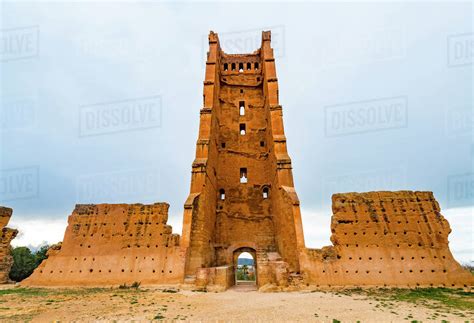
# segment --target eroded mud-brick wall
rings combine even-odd
[[[184,257],[179,246],[179,235],[172,234],[172,227],[166,224],[169,205],[165,203],[157,203],[152,205],[132,204],[117,204],[77,205],[73,213],[69,218],[69,222],[62,245],[49,250],[49,258],[42,263],[28,279],[23,282],[24,285],[54,285],[59,286],[78,285],[99,286],[138,282],[145,284],[155,284],[178,283],[182,281],[184,266]]]
[[[400,192],[379,192],[335,194],[332,199],[333,214],[331,228],[332,233],[331,240],[335,245],[321,249],[307,249],[304,259],[304,272],[309,282],[321,286],[361,285],[384,286],[447,286],[447,287],[472,285],[474,281],[473,276],[455,261],[448,247],[448,236],[451,230],[447,220],[441,215],[439,205],[431,192],[398,191]]]
[[[10,242],[14,239],[18,232],[16,229],[11,229],[6,227],[9,221],[12,214],[12,209],[10,208],[0,206],[0,226],[2,233],[0,244],[0,283],[5,283],[9,282],[9,273],[11,268],[13,264],[13,258],[11,255],[11,250]]]

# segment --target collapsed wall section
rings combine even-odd
[[[448,236],[451,231],[448,221],[441,215],[439,205],[431,192],[398,191],[400,192],[378,192],[335,194],[332,198],[333,214],[331,228],[333,246],[316,249],[307,249],[303,257],[303,271],[308,283],[323,286],[400,286],[404,287],[429,286],[461,287],[473,285],[474,281],[472,274],[460,266],[453,257],[448,246]]]
[[[13,258],[11,254],[11,248],[10,243],[16,236],[18,232],[16,229],[11,229],[6,227],[12,215],[13,210],[11,208],[5,207],[0,206],[0,226],[2,233],[0,243],[0,284],[7,283],[10,281],[9,276],[10,271],[13,264]]]
[[[135,204],[118,204],[76,205],[75,209],[69,217],[63,243],[49,250],[48,257],[34,272],[31,276],[21,283],[26,286],[103,286],[137,282],[144,284],[169,284],[182,282],[184,269],[184,255],[179,247],[180,239],[179,235],[172,234],[172,228],[167,223],[169,205],[165,203],[156,203],[151,205]]]

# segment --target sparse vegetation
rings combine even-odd
[[[200,320],[205,314],[206,304],[217,301],[220,306],[233,306],[230,298],[223,296],[224,302],[213,293],[206,295],[179,293],[177,288],[139,288],[140,283],[124,284],[122,288],[83,288],[71,289],[27,288],[18,287],[0,290],[0,321],[26,321],[42,317],[46,314],[56,315],[60,312],[64,320],[81,317],[93,320],[101,320],[120,316],[127,320],[137,317],[145,317],[150,320]],[[301,294],[302,307],[306,298],[321,299],[326,305],[322,307],[307,308],[295,306],[294,293],[289,299],[283,292],[278,298],[285,301],[280,304],[288,304],[291,300],[292,304],[287,310],[292,311],[305,310],[308,319],[322,320],[332,322],[347,321],[348,313],[354,314],[354,322],[358,319],[362,322],[369,318],[411,322],[416,321],[468,321],[474,314],[472,293],[459,289],[432,288],[418,289],[362,289],[358,288],[311,294]],[[358,304],[366,304],[365,313],[357,311]],[[246,297],[256,297],[260,303],[262,295],[241,294]],[[264,301],[265,307],[272,308],[273,302],[268,303]],[[88,310],[93,307],[97,310],[93,313]],[[280,318],[285,320],[285,313]],[[254,306],[253,311],[259,312]]]
[[[470,315],[474,315],[474,293],[460,289],[438,288],[426,288],[404,289],[395,288],[391,289],[386,288],[382,289],[366,289],[357,288],[344,290],[339,292],[348,296],[355,295],[365,295],[370,299],[374,299],[380,303],[376,305],[376,308],[386,308],[390,310],[395,309],[397,302],[405,302],[413,304],[414,307],[420,306],[437,311],[431,316],[432,320],[444,315],[438,312],[441,312],[453,314],[459,317],[465,317],[464,312]],[[408,314],[405,318],[407,320],[413,320],[412,314]]]
[[[138,288],[140,287],[141,283],[142,282],[138,282],[136,281],[132,283],[131,288],[139,289]]]
[[[474,265],[468,264],[464,264],[462,267],[465,269],[470,271],[472,275],[473,274],[474,276]]]
[[[416,304],[421,304],[434,309],[441,307],[460,310],[474,311],[474,293],[465,291],[461,289],[435,288],[418,288],[416,289],[391,289],[388,293],[393,300],[409,302]]]
[[[34,288],[13,288],[11,289],[6,289],[0,290],[0,296],[9,295],[34,296],[45,296],[49,294],[50,294],[50,290],[46,289]]]
[[[128,285],[125,283],[120,285],[119,288],[120,289],[138,289],[140,287],[141,283],[142,282],[134,282],[130,285]]]
[[[164,316],[160,313],[159,313],[153,318],[156,320],[161,320],[167,318]]]

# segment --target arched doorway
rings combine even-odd
[[[254,249],[245,247],[235,250],[233,254],[234,263],[235,285],[257,285],[257,272],[256,253]]]

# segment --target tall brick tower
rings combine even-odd
[[[287,152],[282,116],[282,107],[279,103],[277,78],[270,31],[264,31],[262,35],[261,48],[250,54],[226,54],[220,47],[218,35],[210,31],[204,86],[203,106],[200,112],[200,126],[196,149],[196,156],[192,166],[192,174],[190,194],[185,204],[183,227],[182,246],[187,248],[186,276],[194,276],[198,269],[235,264],[237,254],[246,250],[256,257],[258,285],[275,279],[275,267],[284,267],[282,271],[299,272],[299,250],[304,247],[304,242],[299,205],[293,182],[291,160]]]

